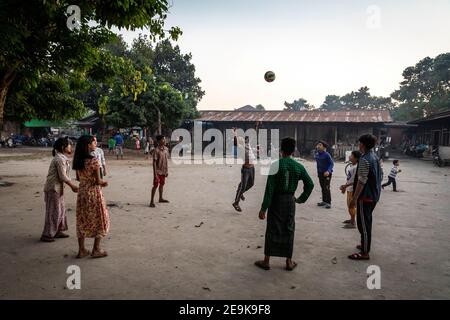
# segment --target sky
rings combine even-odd
[[[404,69],[415,64],[427,56],[434,57],[441,53],[450,52],[450,0],[386,0],[380,1],[352,0],[310,0],[172,0],[172,5],[165,27],[179,26],[184,33],[177,42],[183,53],[192,53],[197,75],[202,81],[201,85],[206,94],[198,106],[198,110],[232,110],[241,106],[262,104],[267,110],[281,110],[285,101],[291,102],[302,97],[318,108],[328,94],[343,95],[364,86],[368,86],[372,95],[387,96],[399,87]],[[120,31],[129,45],[141,31]],[[264,82],[264,73],[269,70],[275,72],[276,80],[271,83]]]

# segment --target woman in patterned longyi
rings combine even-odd
[[[82,258],[90,255],[94,258],[101,258],[107,256],[107,252],[100,249],[100,245],[101,239],[109,232],[109,217],[104,197],[103,198],[102,187],[106,187],[108,183],[100,178],[100,162],[94,157],[90,153],[96,149],[96,141],[93,136],[86,135],[80,138],[76,147],[73,163],[73,168],[77,173],[77,178],[80,182],[77,200],[76,219],[77,234],[79,246],[79,250],[77,258]],[[85,238],[95,238],[94,246],[91,254],[85,247]]]

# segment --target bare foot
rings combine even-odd
[[[291,261],[288,262],[287,260],[286,265],[286,269],[287,271],[291,271],[295,269],[297,267],[297,263],[296,262],[291,260]]]
[[[84,249],[80,251],[79,251],[78,255],[76,257],[77,259],[81,259],[85,257],[90,255],[90,251],[85,249]]]
[[[255,265],[258,267],[264,270],[270,270],[270,265],[268,264],[263,261],[257,261],[256,260]]]

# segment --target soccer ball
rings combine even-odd
[[[269,71],[265,73],[264,78],[267,82],[273,82],[275,79],[275,73],[271,71]]]

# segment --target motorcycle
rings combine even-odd
[[[439,167],[443,167],[445,164],[445,163],[441,158],[439,154],[439,148],[437,145],[432,151],[433,163]]]

